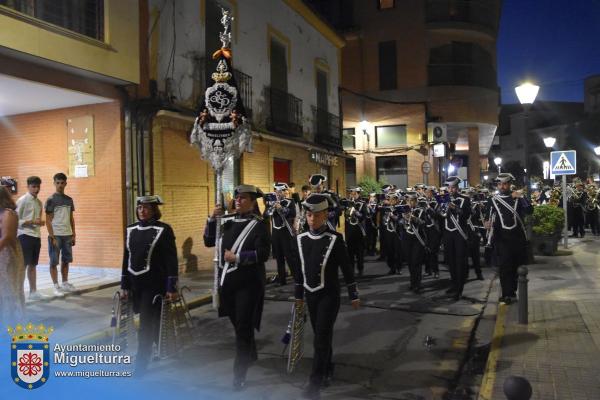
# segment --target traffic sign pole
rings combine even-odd
[[[562,175],[562,189],[563,209],[565,218],[563,230],[563,236],[564,236],[563,240],[564,248],[567,249],[568,247],[568,224],[567,201],[567,196],[566,187],[567,189],[566,175]]]

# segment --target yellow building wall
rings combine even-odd
[[[133,0],[105,0],[105,41],[101,42],[83,35],[63,29],[22,14],[15,18],[15,12],[5,7],[0,7],[0,46],[41,58],[116,78],[133,83],[139,83],[139,35],[138,2]]]

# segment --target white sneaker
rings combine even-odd
[[[45,300],[49,297],[36,291],[34,292],[30,292],[29,296],[29,300],[34,301]]]
[[[76,290],[76,288],[71,284],[67,282],[64,282],[62,285],[62,290],[66,292],[72,292]]]
[[[55,286],[53,289],[53,295],[56,297],[63,297],[64,295],[63,291],[61,291],[61,287]]]

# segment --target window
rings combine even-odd
[[[342,132],[342,143],[343,149],[355,149],[356,147],[355,129],[353,128],[349,128],[347,129],[343,129]]]
[[[273,177],[275,182],[281,182],[288,183],[291,181],[291,177],[290,173],[291,169],[291,163],[289,160],[277,159],[273,159]]]
[[[379,82],[380,90],[389,90],[397,88],[397,69],[396,42],[394,41],[379,42]]]
[[[356,159],[354,158],[349,158],[345,160],[346,174],[346,183],[347,187],[354,187],[357,185],[356,178]]]
[[[407,143],[407,129],[406,125],[395,125],[391,126],[377,126],[375,134],[376,134],[376,147],[390,147],[405,146]]]
[[[30,0],[0,0],[0,5],[5,6],[38,19],[98,40],[104,41],[104,0],[38,0],[34,1]]]
[[[287,93],[288,88],[287,73],[288,68],[287,63],[287,51],[286,46],[275,39],[271,37],[270,46],[270,65],[271,83],[271,87]]]
[[[407,156],[385,156],[385,157],[376,157],[377,179],[380,183],[392,184],[400,188],[406,188],[408,185],[408,179]]]
[[[395,0],[378,0],[378,9],[382,10],[389,9],[393,9],[395,6]]]
[[[317,68],[316,73],[316,79],[317,101],[317,106],[320,110],[327,111],[328,109],[328,79],[327,72]]]

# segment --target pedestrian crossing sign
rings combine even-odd
[[[566,151],[555,151],[551,152],[551,158],[550,162],[551,168],[551,174],[556,175],[572,175],[576,174],[576,150],[568,150]]]

